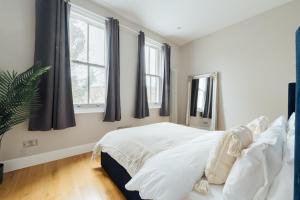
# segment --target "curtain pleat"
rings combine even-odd
[[[191,92],[190,109],[190,116],[197,116],[197,107],[198,97],[199,83],[199,79],[193,79],[191,83]]]
[[[296,200],[300,199],[300,134],[300,85],[300,27],[299,27],[296,33],[296,108],[295,112],[296,116],[295,123],[295,154],[294,173],[294,200]]]
[[[162,102],[160,112],[160,116],[169,116],[170,114],[170,63],[171,49],[169,45],[168,44],[164,44],[162,48],[163,60],[163,67],[164,71],[163,80],[162,98]]]
[[[69,17],[70,5],[63,0],[36,0],[36,30],[34,63],[46,66],[50,65],[52,67],[48,73],[44,76],[43,76],[39,85],[39,92],[41,107],[39,110],[31,114],[29,125],[29,130],[36,131],[38,130],[45,131],[53,129],[62,129],[75,126],[76,125],[75,120],[72,95],[70,61],[69,38]]]
[[[121,114],[120,91],[120,57],[119,34],[119,22],[117,19],[109,18],[105,21],[106,27],[106,38],[107,54],[106,59],[107,57],[108,78],[107,85],[106,111],[105,112],[104,121],[108,122],[121,121]]]
[[[135,118],[143,118],[149,116],[149,109],[147,95],[146,79],[145,66],[145,36],[143,32],[140,32],[138,36],[138,56],[137,75],[137,82],[136,95],[135,114]]]

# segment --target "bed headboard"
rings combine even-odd
[[[295,113],[296,97],[296,83],[289,83],[288,86],[288,120],[289,118],[292,114],[294,111]]]

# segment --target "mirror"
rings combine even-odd
[[[188,80],[188,93],[187,106],[186,125],[197,128],[209,130],[216,130],[216,124],[217,114],[216,110],[217,98],[217,84],[218,76],[217,71],[213,73],[205,74],[193,76],[190,76]]]

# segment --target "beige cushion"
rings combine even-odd
[[[249,123],[247,125],[248,128],[252,131],[254,139],[256,138],[269,127],[269,121],[267,117],[263,116],[260,117],[253,120]]]
[[[207,179],[208,183],[217,184],[224,184],[233,165],[235,161],[237,156],[239,156],[242,150],[252,143],[252,133],[250,129],[245,126],[240,126],[227,131],[214,148],[210,153],[205,171],[205,175]]]

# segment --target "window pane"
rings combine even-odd
[[[90,67],[90,103],[93,104],[103,104],[105,103],[105,99],[106,81],[106,77],[105,68],[97,67]]]
[[[150,73],[149,66],[149,47],[147,46],[145,46],[145,59],[146,73],[149,74]]]
[[[160,102],[160,78],[158,77],[156,77],[156,97],[155,102],[158,103]]]
[[[204,109],[205,96],[203,91],[199,90],[198,93],[198,99],[197,106],[198,110],[202,112]]]
[[[87,23],[84,22],[80,20],[73,18],[71,18],[70,25],[70,36],[71,40],[70,45],[71,56],[72,60],[77,60],[86,62],[87,60]]]
[[[202,111],[204,110],[205,98],[206,92],[207,78],[201,78],[200,80],[199,78],[199,83],[198,98],[197,106],[198,110]]]
[[[151,99],[150,92],[151,94],[150,90],[151,92],[150,83],[150,75],[149,77],[147,74],[146,79],[147,93],[148,103],[151,103]]]
[[[150,61],[150,74],[156,74],[156,70],[157,58],[157,50],[153,48],[150,48],[150,59],[149,57]]]
[[[104,65],[104,48],[105,44],[104,39],[104,30],[100,28],[90,25],[89,26],[89,63],[97,64],[105,66]]]
[[[157,103],[156,98],[157,100],[156,96],[156,92],[157,94],[156,89],[156,84],[157,86],[156,81],[156,77],[151,77],[151,81],[150,85],[151,89],[151,102],[153,103]]]
[[[76,104],[87,104],[88,102],[88,67],[85,65],[78,64],[72,63],[71,68],[72,87],[73,99],[73,103]]]
[[[199,81],[199,90],[205,91],[207,86],[206,87],[207,83],[207,78],[200,78]]]

